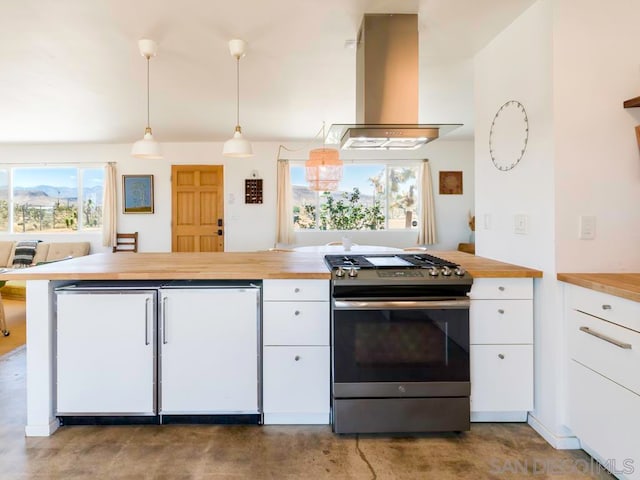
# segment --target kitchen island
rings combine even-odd
[[[27,280],[27,425],[25,431],[28,436],[47,436],[59,428],[54,407],[55,392],[54,383],[55,345],[55,289],[77,281],[94,280],[110,282],[161,281],[177,280],[190,281],[222,281],[226,280],[259,281],[315,281],[326,282],[327,293],[330,274],[324,263],[323,255],[298,252],[228,252],[224,253],[135,253],[97,254],[3,274],[3,278]],[[489,281],[505,279],[528,281],[541,276],[541,272],[454,251],[450,252],[430,252],[436,255],[460,264],[476,279],[485,278]],[[490,284],[477,298],[486,298],[487,292],[494,288],[503,292],[505,287]],[[271,298],[275,302],[280,301],[276,294]]]

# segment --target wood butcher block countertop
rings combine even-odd
[[[640,302],[640,273],[559,273],[557,276],[558,280],[568,283],[638,302]]]
[[[20,270],[13,270],[0,274],[0,280],[161,280],[270,279],[330,279],[330,273],[324,262],[324,255],[320,253],[298,252],[226,252],[204,253],[128,253],[121,252],[94,254]],[[429,253],[462,265],[471,275],[478,278],[485,277],[497,278],[514,277],[542,277],[540,271],[483,258],[457,251],[438,251]]]

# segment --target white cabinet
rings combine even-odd
[[[154,415],[155,405],[155,291],[111,291],[105,292],[94,291],[90,292],[57,292],[56,344],[56,415],[90,415],[94,414],[123,415]]]
[[[263,309],[263,407],[265,424],[328,424],[330,407],[330,361],[329,338],[330,313],[329,304],[329,280],[265,280],[263,284],[264,298]]]
[[[640,303],[572,285],[565,285],[565,316],[568,346],[567,393],[567,425],[581,442],[581,447],[621,479],[640,479],[640,469],[637,456],[640,451],[640,382],[638,374],[640,370]]]
[[[470,322],[471,404],[471,421],[526,421],[528,411],[533,410],[533,280],[529,278],[503,278],[497,279],[481,278],[475,280],[471,291]]]
[[[258,414],[259,382],[258,376],[259,354],[259,289],[250,288],[161,289],[160,294],[160,327],[159,332],[160,354],[160,402],[159,409],[161,414]]]

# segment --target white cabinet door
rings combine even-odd
[[[154,413],[155,386],[154,382],[155,292],[95,292],[88,293],[57,293],[56,370],[57,414],[110,414],[117,415]]]
[[[471,412],[495,411],[506,412],[533,410],[533,345],[472,345],[470,350],[471,372]]]
[[[264,345],[329,345],[329,337],[330,313],[329,302],[265,302],[263,313],[264,322],[263,329],[263,339]]]
[[[314,423],[326,424],[329,420],[330,385],[329,370],[330,355],[328,346],[310,346],[274,347],[266,346],[264,350],[264,378],[263,389],[265,424],[272,423],[301,423],[305,424]]]
[[[615,383],[573,360],[569,360],[569,400],[568,425],[580,440],[582,448],[622,478],[640,480],[640,470],[637,465],[640,448],[640,417],[637,413],[640,409],[640,396]]]
[[[188,414],[258,413],[258,334],[259,290],[254,288],[213,288],[209,289],[161,289],[159,342],[160,346],[160,414]]]

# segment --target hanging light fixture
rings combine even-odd
[[[343,163],[340,159],[338,150],[331,148],[326,148],[324,143],[325,135],[325,126],[323,121],[322,132],[323,148],[314,149],[309,152],[309,157],[305,164],[305,178],[309,185],[309,189],[315,191],[336,191],[342,176],[342,169]]]
[[[138,43],[140,54],[147,59],[147,124],[143,139],[135,142],[130,153],[133,157],[145,159],[162,159],[163,157],[161,152],[160,145],[153,137],[150,125],[149,88],[149,68],[150,58],[157,54],[157,45],[155,41],[147,39],[141,39]]]
[[[240,96],[239,92],[240,76],[239,70],[240,58],[245,55],[246,47],[246,42],[238,39],[234,39],[229,42],[230,54],[236,58],[237,99],[236,106],[236,122],[235,131],[233,137],[225,142],[223,149],[223,156],[240,158],[253,156],[251,143],[243,137],[239,119],[239,110]]]

